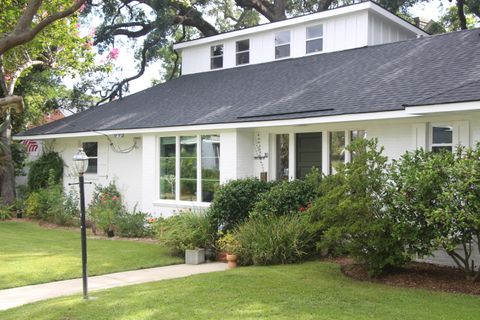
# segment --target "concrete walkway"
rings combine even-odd
[[[184,264],[130,271],[109,274],[98,276],[89,277],[89,291],[92,291],[156,281],[184,277],[192,275],[226,270],[228,266],[224,263],[208,263],[197,265],[188,265]],[[0,290],[0,310],[4,310],[25,304],[52,298],[77,294],[82,292],[82,279],[73,279],[42,284]]]

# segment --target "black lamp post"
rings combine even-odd
[[[88,300],[88,284],[87,261],[87,252],[86,231],[85,208],[84,176],[84,174],[88,166],[88,157],[83,150],[83,148],[79,148],[78,152],[73,156],[74,165],[79,177],[80,203],[81,219],[81,236],[82,258],[82,268],[83,290],[83,298]]]

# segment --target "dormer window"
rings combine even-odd
[[[275,34],[275,59],[285,58],[290,56],[290,31],[283,31]]]
[[[307,54],[312,53],[319,52],[323,51],[323,25],[321,24],[319,25],[312,26],[306,28],[306,52]]]
[[[211,46],[211,69],[218,69],[223,68],[223,45],[214,45],[216,46]]]
[[[249,48],[250,50],[249,38],[245,40],[237,41],[236,44],[236,65],[241,65],[250,63],[249,62]]]

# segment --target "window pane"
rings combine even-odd
[[[452,127],[446,126],[442,127],[433,127],[433,135],[432,140],[433,144],[451,144],[453,140],[453,134]]]
[[[275,58],[277,59],[287,57],[291,56],[290,55],[290,45],[288,44],[289,45],[284,45],[275,47]]]
[[[283,45],[285,44],[289,44],[290,42],[290,31],[284,31],[275,34],[275,46]]]
[[[307,40],[309,39],[321,37],[323,36],[323,25],[316,25],[318,26],[307,27],[306,30],[306,36]]]
[[[360,139],[365,139],[367,136],[367,132],[364,130],[354,130],[350,132],[350,136],[351,142],[353,142]],[[356,154],[352,152],[351,156],[351,160],[353,160],[355,158]]]
[[[160,140],[160,199],[175,199],[175,190],[176,148],[176,137],[161,137]]]
[[[436,153],[439,152],[443,152],[447,151],[448,152],[452,152],[452,146],[433,146],[432,149],[432,151]]]
[[[246,64],[250,63],[249,62],[249,52],[245,52],[243,53],[237,53],[237,62],[236,60],[237,65]]]
[[[351,142],[352,142],[359,139],[365,139],[367,135],[366,131],[364,130],[352,130],[351,133]]]
[[[307,41],[306,45],[306,53],[320,52],[323,51],[323,39],[319,38],[321,39],[311,40]]]
[[[277,155],[277,177],[276,175],[277,180],[288,180],[289,176],[289,134],[281,134],[276,136],[277,150],[276,149]]]
[[[340,165],[345,162],[345,131],[339,131],[337,132],[331,132],[330,135],[330,173],[335,174],[339,166]]]
[[[223,54],[223,45],[218,45],[216,46],[212,46],[211,49],[211,55],[212,57],[217,56],[222,56]]]
[[[186,136],[184,137],[180,137],[180,200],[189,201],[196,201],[197,183],[197,136]]]
[[[92,173],[96,174],[98,171],[98,162],[97,158],[93,159],[89,159],[88,162],[88,166],[86,171],[84,172],[88,173]]]
[[[89,158],[94,158],[88,160],[88,166],[85,172],[88,173],[96,174],[98,171],[98,159],[97,161],[98,153],[98,143],[96,142],[84,142],[83,144],[82,142],[82,147],[85,153]]]
[[[84,151],[88,157],[97,157],[98,155],[98,143],[96,142],[84,142],[82,145]]]
[[[220,182],[220,172],[219,168],[220,154],[220,137],[217,135],[209,135],[205,136],[202,136],[201,162],[202,172],[202,202],[212,202],[215,192],[219,186]]]
[[[246,51],[249,50],[249,39],[245,39],[247,40],[237,41],[236,44],[236,52]]]
[[[215,57],[211,59],[211,69],[216,69],[223,68],[223,57],[221,56],[219,57]]]

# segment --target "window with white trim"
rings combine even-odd
[[[85,153],[88,157],[88,165],[87,169],[85,173],[93,174],[97,174],[98,170],[98,143],[96,142],[82,142],[82,147]]]
[[[246,40],[237,41],[236,44],[236,65],[241,65],[250,63],[249,58],[250,44],[249,39],[244,39]]]
[[[323,50],[323,25],[321,24],[319,25],[312,26],[306,28],[306,53],[309,54],[309,53],[322,52]]]
[[[211,46],[211,69],[218,69],[223,68],[223,44],[219,45]]]
[[[291,34],[289,30],[285,31],[275,33],[275,59],[279,59],[289,57],[291,53],[290,52],[290,42],[291,44],[290,34]]]
[[[452,152],[453,148],[453,127],[448,125],[431,125],[431,151],[435,152],[448,151]]]
[[[160,137],[160,199],[165,200],[189,201],[200,202],[211,202],[216,191],[220,184],[220,135],[190,135],[192,136]]]

